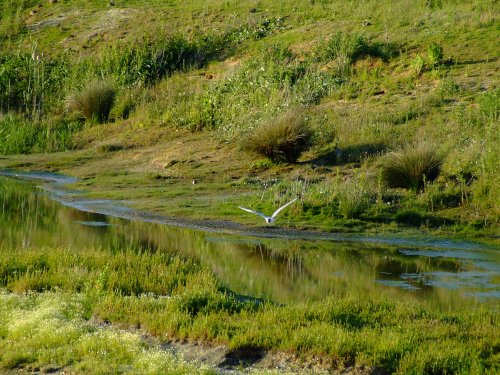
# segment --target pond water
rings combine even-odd
[[[235,293],[285,303],[292,301],[311,301],[324,298],[329,295],[350,295],[362,298],[387,297],[420,303],[441,309],[467,308],[485,304],[498,308],[500,300],[500,249],[469,242],[391,238],[337,236],[326,239],[274,237],[266,232],[265,236],[223,233],[223,231],[187,228],[158,223],[161,219],[150,220],[125,207],[113,202],[83,199],[64,190],[60,184],[72,181],[56,175],[32,176],[43,177],[44,181],[32,182],[0,176],[0,251],[7,248],[54,247],[148,250],[171,252],[195,259],[211,268],[224,285]],[[103,214],[111,211],[114,216]]]

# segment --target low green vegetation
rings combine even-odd
[[[61,151],[73,148],[73,135],[82,128],[82,124],[77,120],[61,117],[54,117],[40,121],[32,121],[16,114],[12,113],[5,115],[0,115],[0,153],[5,154],[37,153]]]
[[[304,357],[321,356],[332,359],[336,366],[377,366],[391,372],[404,374],[453,373],[485,374],[498,372],[498,312],[484,309],[459,312],[437,312],[422,307],[384,299],[360,301],[354,297],[332,297],[322,301],[300,304],[281,305],[239,297],[226,290],[209,270],[190,260],[159,252],[110,251],[90,249],[79,250],[58,248],[4,250],[0,251],[0,286],[12,294],[0,294],[0,341],[5,349],[0,352],[0,365],[4,368],[74,368],[77,372],[92,368],[104,371],[103,366],[127,366],[131,371],[142,364],[149,366],[151,372],[172,371],[191,372],[192,368],[169,355],[142,343],[137,334],[110,328],[98,328],[88,320],[109,322],[120,327],[139,327],[144,332],[163,340],[177,339],[225,344],[234,350],[278,350],[297,353]]]
[[[111,5],[81,2],[36,4],[31,1],[1,3],[0,51],[0,152],[3,156],[80,149],[128,155],[125,159],[141,164],[142,147],[154,147],[158,156],[149,161],[145,173],[166,176],[172,181],[190,178],[209,181],[213,191],[239,186],[253,189],[254,203],[272,207],[284,198],[299,192],[303,206],[292,219],[299,226],[307,226],[303,214],[322,228],[332,228],[331,222],[356,219],[367,225],[394,223],[422,226],[465,235],[496,234],[500,217],[499,160],[499,87],[494,73],[496,52],[491,41],[496,38],[495,8],[488,0],[415,2],[408,0],[394,4],[369,4],[337,1],[259,2],[222,3],[218,1],[165,4],[159,1],[147,3],[124,0]],[[98,189],[107,184],[120,184],[119,177],[103,176],[99,157],[78,170],[82,163],[40,162],[35,156],[30,163],[38,168],[55,169],[87,178],[86,186]],[[193,150],[205,151],[215,142],[222,158],[199,158]],[[142,192],[150,181],[136,171],[145,169],[128,166]],[[402,220],[400,210],[417,213],[423,220]],[[293,191],[298,175],[309,182],[298,191]],[[223,216],[226,208],[215,205],[212,218]],[[191,157],[171,148],[179,140]],[[190,143],[194,132],[206,141]],[[281,191],[269,190],[277,177]],[[146,199],[133,191],[130,183],[129,196]],[[256,201],[264,195],[268,202]]]
[[[203,366],[186,363],[181,357],[143,340],[139,333],[93,324],[83,317],[85,310],[85,299],[80,295],[71,296],[63,293],[51,293],[19,295],[0,293],[0,344],[2,348],[0,355],[0,368],[7,369],[23,368],[44,373],[58,371],[62,369],[69,370],[74,373],[85,373],[106,374],[111,372],[130,373],[139,372],[149,374],[213,374],[213,370]]]

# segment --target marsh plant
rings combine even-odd
[[[279,163],[286,162],[292,163],[296,162],[302,152],[308,148],[311,139],[312,133],[304,120],[298,111],[291,111],[270,122],[265,122],[260,125],[247,137],[243,146],[245,149],[269,158],[275,162]]]
[[[424,185],[425,181],[432,181],[436,179],[440,172],[443,158],[435,149],[434,145],[427,143],[418,143],[405,146],[396,151],[387,154],[381,159],[380,164],[383,171],[382,176],[389,187],[394,187],[407,188],[415,191],[421,189]]]
[[[96,121],[99,123],[103,123],[108,121],[111,110],[115,101],[116,91],[114,84],[107,80],[100,80],[96,79],[91,81],[82,89],[78,91],[75,91],[68,96],[66,100],[66,106],[69,111],[73,111],[78,113],[88,121]]]

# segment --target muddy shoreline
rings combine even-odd
[[[438,237],[427,234],[423,236],[405,234],[405,237],[394,235],[366,235],[308,230],[277,226],[257,226],[253,227],[230,221],[209,219],[200,220],[176,217],[171,217],[133,209],[127,206],[128,202],[124,202],[102,199],[89,199],[84,197],[85,192],[68,189],[66,185],[76,182],[76,178],[55,173],[47,172],[28,172],[12,170],[0,170],[0,176],[17,179],[44,183],[38,187],[45,191],[53,199],[63,205],[83,211],[100,214],[132,221],[140,221],[198,230],[206,232],[264,238],[277,238],[316,241],[357,242],[441,249],[489,249],[497,247],[471,241]]]

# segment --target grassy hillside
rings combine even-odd
[[[237,204],[268,210],[298,194],[301,203],[288,213],[288,224],[307,228],[363,230],[386,228],[396,230],[402,225],[463,234],[497,234],[500,211],[500,169],[498,61],[498,14],[496,4],[489,0],[465,1],[430,0],[412,1],[122,1],[102,2],[72,1],[44,2],[3,0],[0,15],[0,155],[33,154],[0,158],[1,167],[22,167],[58,170],[86,179],[79,184],[101,196],[134,200],[138,208],[194,218],[198,209],[212,205],[210,213],[198,218],[222,218],[254,224],[256,219],[233,212]],[[61,154],[37,154],[71,150]]]

